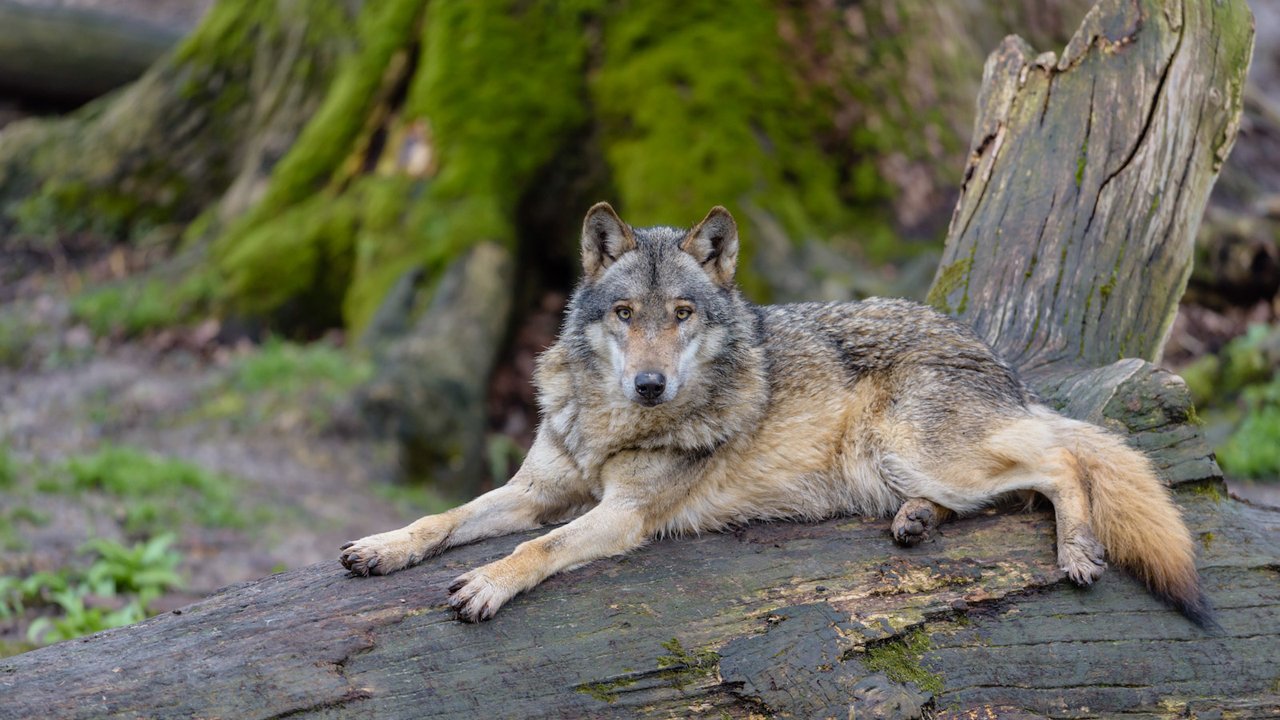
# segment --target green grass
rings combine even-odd
[[[72,299],[71,312],[73,318],[85,324],[97,337],[112,336],[135,337],[157,329],[179,325],[189,320],[208,305],[212,290],[208,275],[193,273],[174,283],[158,278],[132,279],[92,289],[81,293]]]
[[[13,486],[17,478],[18,469],[16,460],[12,456],[8,446],[0,443],[0,490],[9,488]]]
[[[0,367],[7,367],[16,368],[20,367],[27,361],[32,344],[40,328],[30,320],[20,315],[18,311],[0,311]]]
[[[229,421],[240,426],[251,426],[271,421],[285,421],[291,416],[313,428],[322,427],[328,422],[335,408],[349,397],[352,390],[373,376],[373,364],[363,356],[323,342],[300,344],[272,338],[257,350],[234,360],[222,381],[210,389],[197,413],[203,418]]]
[[[234,387],[247,393],[275,392],[292,394],[317,386],[338,391],[348,391],[371,377],[373,368],[370,363],[336,347],[319,342],[303,345],[273,338],[264,343],[258,352],[243,357],[236,361],[231,370],[230,379]]]
[[[184,461],[159,457],[131,448],[106,444],[94,452],[69,459],[64,466],[63,478],[55,480],[45,488],[69,491],[97,491],[119,500],[124,516],[124,529],[132,535],[149,535],[160,529],[177,529],[187,517],[207,527],[245,527],[246,519],[235,503],[236,481],[230,477],[210,472]]]

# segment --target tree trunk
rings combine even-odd
[[[971,321],[1067,414],[1134,431],[1133,442],[1154,453],[1201,545],[1199,567],[1225,632],[1208,637],[1115,569],[1088,592],[1070,587],[1055,567],[1050,513],[991,512],[957,521],[928,543],[906,551],[891,544],[885,520],[856,518],[822,522],[757,524],[733,533],[657,542],[636,553],[562,574],[509,604],[493,622],[467,626],[450,617],[444,588],[459,572],[504,555],[529,534],[480,542],[389,577],[346,578],[336,563],[312,566],[232,588],[174,614],[0,661],[4,716],[303,717],[759,717],[960,717],[1206,716],[1264,717],[1280,708],[1275,679],[1280,633],[1275,571],[1280,564],[1280,513],[1226,499],[1179,380],[1151,367],[1187,275],[1196,225],[1219,164],[1232,142],[1252,33],[1244,0],[1104,0],[1088,17],[1061,60],[1034,54],[1011,38],[989,59],[969,170],[932,300]]]

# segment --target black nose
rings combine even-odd
[[[635,379],[635,385],[637,393],[646,400],[653,401],[659,398],[665,390],[666,380],[663,374],[655,372],[643,372],[638,374]]]

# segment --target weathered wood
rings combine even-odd
[[[1050,400],[1079,417],[1140,434],[1137,444],[1150,451],[1170,483],[1221,477],[1210,447],[1188,420],[1192,402],[1177,377],[1153,367],[1142,368],[1121,357],[1157,361],[1191,270],[1196,232],[1217,173],[1233,143],[1242,110],[1244,77],[1252,47],[1252,26],[1247,4],[1143,0],[1104,0],[1094,7],[1060,58],[1051,52],[1037,55],[1021,39],[1010,36],[988,60],[966,177],[929,301],[969,322],[1004,356],[1025,372]],[[1159,398],[1161,421],[1146,413],[1154,389]]]
[[[974,325],[1006,358],[1029,370],[1058,363],[1094,367],[1131,356],[1156,362],[1190,271],[1195,233],[1220,166],[1233,144],[1242,108],[1244,76],[1252,46],[1251,20],[1245,2],[1192,2],[1180,0],[1103,0],[1092,10],[1060,59],[1052,53],[1037,55],[1019,38],[1011,37],[988,59],[968,168],[931,298]]]
[[[917,715],[922,703],[954,713],[987,705],[1011,705],[1046,716],[1155,715],[1186,707],[1280,708],[1274,685],[1280,642],[1276,589],[1280,562],[1280,514],[1189,492],[1180,496],[1193,530],[1202,540],[1201,568],[1226,630],[1222,637],[1208,638],[1121,573],[1111,571],[1093,590],[1079,591],[1060,579],[1055,568],[1050,514],[993,513],[948,527],[937,540],[907,551],[892,545],[886,521],[851,517],[817,524],[756,524],[739,532],[658,542],[625,558],[602,561],[549,581],[511,604],[493,623],[459,624],[445,605],[445,588],[459,572],[507,554],[528,533],[463,548],[395,576],[349,579],[336,564],[321,564],[238,586],[173,614],[0,661],[0,717],[463,717],[718,717],[764,711],[783,717],[818,717],[820,709],[874,706],[910,696],[919,700],[896,718]],[[938,677],[942,690],[905,689],[866,667],[869,658],[912,627],[924,632],[914,670]]]
[[[862,518],[752,525],[737,532],[657,542],[638,552],[557,576],[513,602],[490,624],[462,625],[446,610],[444,588],[457,573],[508,553],[525,535],[485,541],[388,577],[346,578],[336,564],[312,566],[226,590],[179,613],[0,661],[0,715],[7,717],[636,717],[920,717],[1168,717],[1229,710],[1239,717],[1273,716],[1280,708],[1275,669],[1280,662],[1280,513],[1221,498],[1219,483],[1186,484],[1176,495],[1201,546],[1199,566],[1225,632],[1211,638],[1156,601],[1130,577],[1112,570],[1089,592],[1070,587],[1055,566],[1051,515],[997,511],[954,523],[924,545],[906,551],[891,545],[887,521]],[[1170,482],[1216,475],[1179,381],[1151,366],[1187,272],[1191,236],[1221,155],[1230,147],[1250,37],[1244,1],[1103,1],[1058,63],[1010,39],[989,63],[972,164],[933,299],[968,319],[1024,369],[1035,386],[1066,413],[1132,431],[1133,441],[1154,454]]]

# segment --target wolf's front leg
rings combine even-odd
[[[574,521],[543,536],[519,545],[511,555],[462,575],[451,586],[449,604],[456,609],[461,618],[473,622],[490,619],[503,604],[519,593],[532,588],[555,573],[596,559],[624,553],[641,545],[646,540],[644,516],[632,504],[606,498],[600,504]]]
[[[539,527],[542,522],[555,519],[590,498],[577,467],[557,449],[556,444],[539,435],[516,476],[505,485],[447,512],[424,517],[403,528],[366,537],[343,545],[339,559],[343,567],[358,575],[387,574],[407,567],[448,548],[486,538]]]

